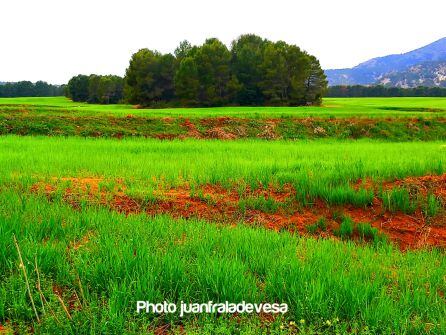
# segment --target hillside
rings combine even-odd
[[[442,87],[446,87],[446,61],[442,61],[438,62],[428,62],[411,66],[405,71],[389,73],[383,76],[378,82],[387,86],[404,87],[402,88],[421,86],[426,86],[430,87],[435,86]]]
[[[441,39],[424,47],[403,54],[391,55],[371,59],[352,68],[346,69],[333,69],[325,70],[330,86],[339,85],[366,85],[385,82],[391,84],[401,82],[405,82],[409,83],[406,87],[411,86],[410,83],[417,84],[421,82],[425,85],[438,86],[437,82],[441,83],[441,67],[435,68],[442,61],[446,62],[446,38]],[[437,79],[437,71],[440,75]]]

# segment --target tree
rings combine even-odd
[[[126,72],[125,85],[125,96],[130,103],[141,104],[147,106],[152,106],[162,104],[173,100],[174,96],[174,88],[173,81],[175,70],[175,57],[170,54],[163,55],[158,52],[145,49],[141,49],[132,56],[129,67]]]
[[[32,82],[28,81],[21,81],[17,83],[15,88],[17,92],[17,96],[22,96],[26,97],[33,96],[35,92],[34,91],[34,86]]]
[[[175,87],[175,91],[177,96],[182,104],[188,106],[194,106],[199,104],[200,83],[198,73],[198,68],[193,57],[184,57],[180,63],[174,79]]]
[[[123,97],[123,80],[121,77],[112,75],[99,76],[97,75],[90,75],[89,80],[89,97],[88,102],[93,103],[107,104],[114,103],[118,103]]]
[[[22,81],[20,82],[16,82],[0,83],[0,97],[28,97],[32,96],[36,97],[59,96],[63,95],[64,91],[64,86],[54,85],[49,84],[43,81],[38,81],[34,84],[28,81]]]
[[[251,34],[241,36],[232,43],[232,69],[240,84],[240,89],[237,96],[237,102],[241,105],[263,105],[265,98],[261,90],[262,72],[261,66],[263,62],[263,57],[266,41],[260,37]]]
[[[288,105],[296,106],[310,104],[313,102],[311,100],[307,100],[306,91],[307,87],[306,84],[307,84],[306,80],[310,74],[310,66],[311,60],[308,55],[308,54],[300,50],[300,48],[294,45],[286,45],[286,60],[288,68],[290,85],[288,92],[289,94],[288,101]]]
[[[133,55],[126,73],[125,84],[125,96],[128,102],[148,106],[160,106],[179,103],[191,106],[220,106],[236,104],[245,105],[294,105],[319,104],[326,87],[325,76],[316,58],[302,51],[296,46],[281,41],[273,43],[255,35],[241,35],[232,43],[230,51],[222,42],[215,38],[207,39],[202,46],[193,46],[187,41],[183,41],[175,50],[175,56],[145,49],[139,51]]]
[[[305,95],[305,100],[306,104],[310,104],[321,105],[323,96],[327,93],[328,82],[325,73],[321,67],[319,61],[316,57],[307,54],[309,61],[308,72],[306,80]]]
[[[42,96],[40,97],[51,95],[52,91],[52,86],[47,83],[43,81],[38,81],[34,84],[34,88],[33,90],[34,94],[32,95],[37,96]]]
[[[268,42],[265,48],[263,60],[261,65],[262,73],[262,80],[259,86],[262,88],[262,92],[265,97],[267,104],[284,105],[288,103],[288,97],[289,93],[288,91],[290,84],[289,71],[286,58],[286,44],[283,42],[272,43]]]
[[[109,104],[110,103],[117,103],[123,99],[123,90],[124,82],[122,77],[111,75],[103,76],[94,74],[87,76],[78,76],[71,78],[67,86],[66,95],[74,101],[79,101],[93,103]]]
[[[280,105],[290,105],[295,106],[309,104],[319,104],[327,84],[324,74],[317,59],[300,50],[296,45],[289,45],[282,41],[274,43],[268,42],[265,48],[262,66],[262,79],[260,85],[267,104]]]
[[[327,89],[327,96],[332,97],[446,97],[446,88],[436,87],[421,87],[423,86],[412,88],[388,87],[380,85],[374,86],[368,86],[354,85],[352,86],[332,86]]]
[[[83,102],[87,101],[89,96],[89,77],[85,75],[79,75],[70,79],[69,83],[68,81],[67,89],[69,97],[74,101]]]
[[[88,77],[88,95],[87,102],[92,103],[99,103],[100,101],[100,94],[99,90],[101,79],[101,77],[97,75],[93,74]]]
[[[199,100],[202,105],[209,106],[221,106],[233,101],[239,87],[238,80],[231,72],[231,54],[227,48],[222,42],[215,38],[206,39],[205,43],[194,52],[192,56],[197,67],[198,76],[200,87]]]
[[[123,89],[124,83],[123,78],[113,75],[109,75],[105,76],[101,76],[99,87],[98,92],[99,90],[99,103],[106,104],[114,104],[120,102],[123,98]]]
[[[181,44],[176,48],[174,53],[177,60],[180,62],[190,54],[194,48],[190,43],[189,41],[185,40],[179,43]]]

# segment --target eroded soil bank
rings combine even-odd
[[[210,139],[229,140],[255,138],[270,140],[287,139],[313,139],[320,138],[351,139],[368,138],[395,141],[415,141],[446,140],[446,119],[442,117],[420,118],[388,118],[378,117],[374,118],[362,117],[344,118],[296,117],[266,118],[218,117],[211,118],[207,117],[187,118],[183,117],[146,117],[130,114],[124,117],[107,116],[75,115],[57,113],[53,114],[47,114],[25,109],[5,110],[0,110],[0,135],[12,134],[19,135],[71,136],[115,138],[139,137],[163,139],[167,140],[192,138],[197,139]]]
[[[174,188],[160,188],[150,192],[146,197],[133,196],[127,193],[124,181],[116,180],[112,188],[104,186],[103,178],[70,178],[54,179],[50,183],[40,182],[31,187],[33,192],[43,192],[50,198],[58,194],[72,206],[78,208],[82,200],[98,204],[127,215],[141,213],[149,215],[167,214],[177,218],[198,218],[217,223],[230,225],[243,224],[259,226],[278,231],[285,230],[307,236],[345,238],[366,241],[373,237],[362,235],[355,229],[345,236],[341,233],[344,218],[349,218],[354,225],[368,224],[404,250],[426,247],[446,247],[446,215],[444,204],[446,204],[446,174],[438,176],[411,177],[378,185],[368,180],[360,180],[352,187],[387,190],[403,189],[423,195],[434,195],[442,207],[430,218],[420,207],[409,214],[398,211],[390,211],[384,204],[382,198],[376,196],[370,205],[362,207],[350,205],[332,206],[318,199],[310,206],[302,206],[296,199],[295,189],[290,185],[285,185],[279,188],[271,186],[254,189],[247,188],[242,191],[235,188],[224,188],[219,185],[207,185],[192,188],[188,184]]]

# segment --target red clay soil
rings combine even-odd
[[[185,119],[182,125],[187,131],[187,134],[179,137],[183,138],[194,138],[201,139],[199,138],[226,140],[233,140],[238,138],[247,137],[247,123],[251,120],[247,119],[243,119],[227,117],[220,117],[216,118],[199,119],[199,123],[204,129],[201,134],[195,124],[188,119]],[[276,128],[281,121],[280,119],[267,119],[262,123],[264,123],[256,137],[267,139],[276,139],[281,137],[277,135]]]
[[[398,245],[402,250],[434,246],[442,248],[446,247],[446,216],[444,212],[427,222],[420,209],[410,216],[400,212],[395,213],[384,210],[380,199],[375,198],[373,204],[367,207],[341,206],[330,206],[319,200],[310,207],[301,207],[295,200],[295,191],[291,185],[285,185],[281,189],[271,186],[254,189],[246,188],[241,197],[235,188],[227,189],[217,185],[205,185],[194,191],[187,185],[175,188],[155,191],[153,195],[156,200],[148,204],[125,193],[125,188],[120,181],[112,192],[100,188],[101,178],[63,178],[71,182],[71,187],[65,189],[64,197],[72,206],[77,207],[81,197],[86,196],[90,199],[119,212],[129,215],[144,212],[149,215],[168,214],[175,218],[198,218],[231,225],[242,223],[254,226],[261,226],[278,231],[284,230],[308,235],[307,226],[315,224],[320,218],[327,218],[327,231],[318,231],[316,236],[321,237],[333,236],[335,231],[340,225],[339,213],[348,216],[356,223],[369,223]],[[404,187],[408,185],[414,185],[438,196],[442,201],[446,201],[446,174],[441,176],[429,176],[400,180],[384,183],[382,188]],[[284,205],[273,213],[251,208],[241,209],[239,200],[261,197],[273,199],[276,203]],[[55,192],[57,186],[42,184],[33,185],[33,191],[42,190],[49,195]],[[355,184],[370,185],[361,181]]]
[[[446,200],[446,174],[438,176],[431,175],[419,177],[411,177],[396,181],[392,182],[384,183],[383,188],[385,189],[389,189],[397,187],[402,187],[414,189],[420,193],[424,195],[431,193],[438,197]]]
[[[220,127],[214,127],[207,130],[206,131],[206,138],[218,139],[223,140],[232,140],[238,138],[238,136],[233,133],[229,132],[227,132],[224,128]]]
[[[187,119],[183,122],[182,126],[186,128],[187,130],[187,135],[184,137],[193,138],[198,138],[196,139],[202,138],[202,136],[193,123],[188,119]]]

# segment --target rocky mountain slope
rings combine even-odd
[[[410,87],[422,85],[429,86],[440,86],[445,85],[444,72],[444,64],[446,64],[446,37],[435,42],[423,47],[403,54],[380,57],[369,60],[354,67],[349,69],[333,69],[325,71],[330,86],[339,85],[370,85],[379,83],[389,85],[405,87]]]
[[[399,72],[391,72],[384,75],[379,81],[379,83],[385,85],[405,88],[410,87],[424,86],[431,87],[446,87],[446,61],[442,61],[438,62],[426,62],[409,67],[407,70]]]

